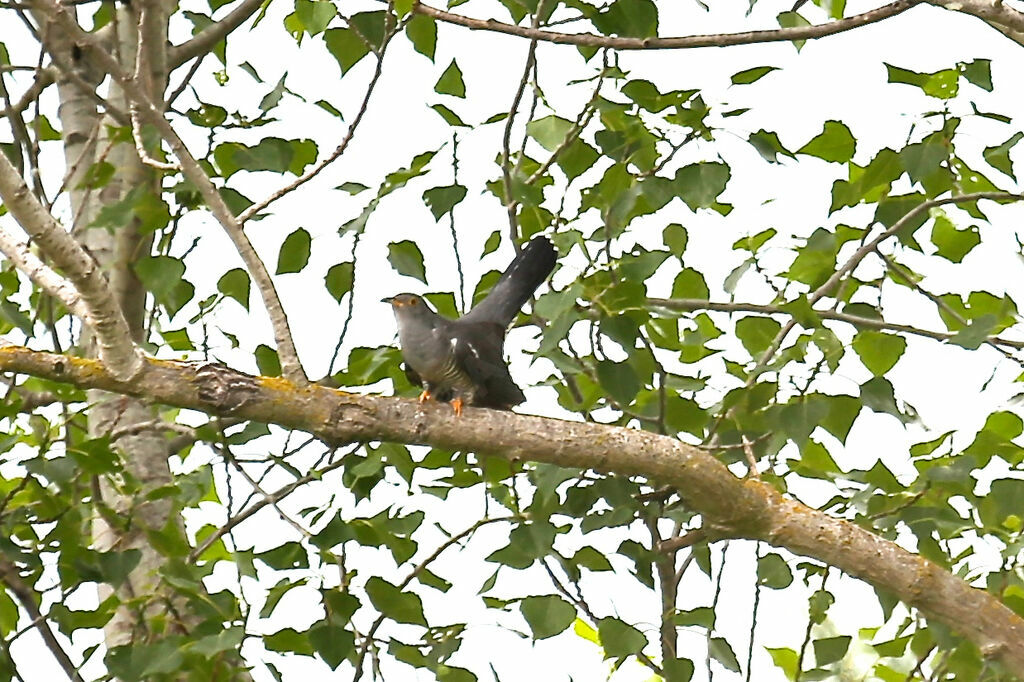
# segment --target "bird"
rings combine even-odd
[[[557,251],[546,237],[540,236],[529,241],[500,277],[485,298],[463,316],[453,319],[436,313],[420,295],[403,293],[382,300],[391,305],[396,319],[399,341],[407,375],[411,383],[421,386],[420,403],[432,399],[451,403],[455,416],[461,416],[465,405],[507,410],[525,401],[525,396],[511,376],[503,355],[505,335],[514,318],[555,267]]]

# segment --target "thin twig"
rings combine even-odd
[[[226,522],[187,555],[187,562],[191,563],[195,561],[220,538],[264,507],[275,503],[284,498],[300,486],[319,479],[325,474],[342,466],[345,460],[344,455],[336,461],[322,468],[312,472],[264,496],[243,511],[230,518]],[[357,444],[349,451],[354,451],[363,445]]]
[[[37,628],[45,644],[69,679],[75,682],[84,682],[76,666],[59,642],[50,627],[45,615],[41,613],[35,599],[35,591],[23,581],[15,564],[4,558],[0,558],[0,578],[28,614]]]
[[[511,138],[511,132],[515,117],[535,62],[535,56],[537,45],[537,40],[531,40],[528,48],[526,62],[505,122],[502,140],[502,155],[501,159],[503,190],[510,231],[510,239],[517,254],[521,251],[518,243],[519,231],[516,213],[516,204],[512,193]],[[541,13],[539,5],[532,19],[533,28],[536,29],[539,25]],[[416,7],[425,7],[418,4]]]
[[[243,224],[277,200],[301,186],[317,175],[326,167],[341,156],[346,150],[354,136],[355,132],[363,118],[377,83],[382,73],[382,67],[385,49],[390,42],[390,38],[392,34],[388,34],[377,58],[377,63],[357,114],[350,125],[345,136],[335,150],[327,157],[287,185],[275,191],[260,201],[255,203],[238,215],[239,224]]]
[[[480,528],[491,523],[514,520],[512,517],[503,517],[499,518],[482,518],[461,532],[453,536],[437,547],[435,551],[415,566],[397,587],[399,591],[404,591],[414,579],[446,550],[474,532]],[[377,630],[384,621],[386,617],[382,612],[365,635],[355,662],[355,673],[352,682],[358,682],[363,673],[363,663],[369,647]]]
[[[792,312],[779,305],[736,302],[716,302],[699,299],[667,299],[651,298],[647,300],[648,305],[673,310],[690,312],[704,310],[727,312],[746,312],[773,315],[777,314],[791,316]],[[883,320],[827,310],[814,310],[815,315],[823,319],[845,322],[859,328],[875,330],[886,330],[924,337],[946,342],[957,334],[950,332],[939,332],[901,324],[887,322]],[[989,340],[995,344],[1024,350],[1024,342],[998,337],[993,337]]]

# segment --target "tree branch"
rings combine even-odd
[[[747,312],[767,315],[778,314],[792,316],[792,312],[779,305],[729,302],[714,302],[702,299],[691,299],[687,298],[673,299],[648,298],[648,305],[664,308],[670,310],[687,312],[705,310],[724,312]],[[841,321],[862,329],[886,330],[925,337],[941,341],[949,341],[956,333],[934,331],[897,323],[892,323],[882,320],[827,310],[814,310],[815,315],[823,319]],[[988,340],[994,344],[1024,350],[1024,342],[997,337],[993,337]]]
[[[952,11],[956,11],[974,16],[1000,31],[1016,42],[1021,43],[1024,36],[1024,13],[999,0],[929,0],[929,3]]]
[[[168,73],[191,59],[206,53],[213,49],[217,42],[223,39],[231,32],[237,28],[261,7],[265,0],[243,0],[238,6],[222,19],[217,22],[206,27],[186,42],[168,49]]]
[[[162,108],[152,101],[138,84],[102,46],[93,36],[83,31],[73,17],[53,0],[38,0],[38,7],[47,17],[63,30],[70,40],[90,54],[95,63],[117,81],[127,95],[138,107],[139,116],[156,129],[178,159],[184,176],[194,184],[215,217],[231,239],[260,292],[273,329],[283,374],[298,385],[308,382],[299,360],[285,312],[269,272],[245,234],[240,223],[225,203],[217,188],[164,116]]]
[[[0,250],[20,269],[50,294],[59,300],[95,333],[101,358],[112,374],[124,379],[130,379],[143,369],[142,354],[134,343],[126,320],[99,267],[84,249],[56,221],[31,192],[5,154],[0,154],[0,199],[17,222],[43,251],[67,275],[67,281],[33,255],[27,245],[0,230]]]
[[[715,47],[759,43],[816,39],[881,21],[900,14],[925,0],[897,0],[881,7],[826,24],[735,33],[671,37],[634,38],[605,36],[590,33],[570,34],[511,24],[490,19],[482,20],[448,12],[431,6],[418,3],[413,6],[413,11],[444,22],[458,25],[475,30],[498,32],[539,41],[597,48],[609,48],[623,50],[678,49],[704,47]]]
[[[37,605],[35,591],[22,580],[16,565],[6,558],[0,558],[0,579],[15,596],[36,626],[42,639],[68,678],[75,682],[84,682],[76,666],[55,636],[46,618]]]
[[[226,391],[211,390],[194,364],[146,358],[147,368],[135,381],[117,380],[96,360],[33,351],[18,346],[0,346],[0,369],[143,398],[154,402],[212,413],[229,411],[232,417],[255,420],[311,433],[331,444],[378,440],[430,446],[594,470],[647,477],[652,483],[673,486],[701,517],[708,540],[734,537],[760,540],[821,561],[887,591],[927,616],[956,630],[976,644],[984,656],[999,660],[1018,676],[1024,674],[1024,621],[994,596],[868,530],[788,499],[760,479],[738,479],[716,458],[676,439],[627,428],[522,415],[468,407],[459,418],[445,405],[337,391],[314,384],[298,386],[284,380],[254,377],[223,368],[216,371]]]

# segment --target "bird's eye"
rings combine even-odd
[[[412,305],[417,305],[418,303],[418,299],[412,298],[409,299],[409,304]]]

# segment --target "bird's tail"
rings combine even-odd
[[[529,241],[501,276],[484,299],[465,317],[477,321],[487,321],[497,323],[506,328],[554,268],[557,254],[552,244],[546,237],[540,236]]]

